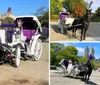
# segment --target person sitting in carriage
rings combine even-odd
[[[68,60],[66,59],[62,59],[59,64],[64,70],[64,72],[66,72],[68,65]]]
[[[17,20],[18,27],[20,28],[21,32],[23,33],[23,29],[26,27],[23,27],[23,22],[20,18],[19,20]],[[24,45],[25,47],[25,51],[27,51],[27,46],[25,45],[29,44],[30,40],[31,39],[26,38]],[[22,34],[22,35],[23,35],[23,34]]]

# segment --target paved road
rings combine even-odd
[[[69,34],[64,35],[66,34],[61,34],[59,29],[58,28],[57,22],[53,22],[52,24],[51,22],[50,35],[50,40],[53,41],[79,41],[78,38],[72,38],[71,35],[71,31],[68,31]],[[86,36],[86,40],[84,41],[100,41],[100,23],[90,23],[90,25],[87,31]],[[78,36],[79,38],[79,35]]]
[[[48,71],[49,73],[48,68],[48,60],[49,62],[48,58],[49,60],[48,53],[48,43],[43,43],[43,53],[39,61],[32,61],[28,60],[26,61],[21,61],[21,63],[19,67],[17,68],[11,66],[7,63],[2,65],[0,65],[0,85],[48,85],[48,81],[49,77],[48,79],[49,74]]]
[[[64,77],[59,73],[55,72],[51,72],[50,77],[50,84],[53,85],[86,85],[82,80],[77,78],[77,79],[72,78]],[[96,71],[93,71],[93,72],[90,78],[89,83],[88,85],[100,85],[100,72]]]

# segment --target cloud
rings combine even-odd
[[[76,47],[79,53],[84,53],[84,48],[78,47]]]
[[[66,46],[73,46],[71,44],[65,43],[67,44],[63,44]]]
[[[64,44],[65,47],[69,45],[72,46],[71,44],[64,42],[60,42],[58,43]]]
[[[100,54],[96,54],[94,55],[96,59],[100,58]]]

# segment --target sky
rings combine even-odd
[[[86,42],[82,43],[83,42],[79,43],[81,42],[74,43],[76,42],[68,42],[70,43],[64,42],[60,42],[63,44],[65,45],[63,46],[69,46],[67,45],[75,46],[76,47],[78,51],[78,55],[81,56],[85,55],[84,54],[84,51],[87,46],[91,49],[93,47],[94,47],[95,53],[94,55],[96,59],[99,58],[100,58],[100,43],[94,42],[96,43],[92,42],[93,43],[88,42],[84,43]]]
[[[24,15],[30,15],[31,13],[35,13],[36,11],[36,9],[38,9],[44,6],[46,6],[47,10],[49,8],[49,4],[48,1],[50,0],[1,0],[0,3],[0,13],[2,13],[2,14],[6,12],[7,12],[8,7],[11,7],[12,9],[13,15],[17,16]]]
[[[95,12],[96,11],[99,6],[100,8],[100,0],[84,0],[89,3],[91,2],[89,1],[93,1],[93,3],[91,7],[92,8],[92,12]]]

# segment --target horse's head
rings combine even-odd
[[[91,1],[88,5],[87,9],[86,7],[86,11],[85,20],[88,22],[90,22],[91,18],[91,13],[92,9],[90,9],[92,4],[93,4],[93,1]]]
[[[88,22],[90,22],[91,18],[91,10],[93,9],[86,9],[85,21],[86,20]]]

